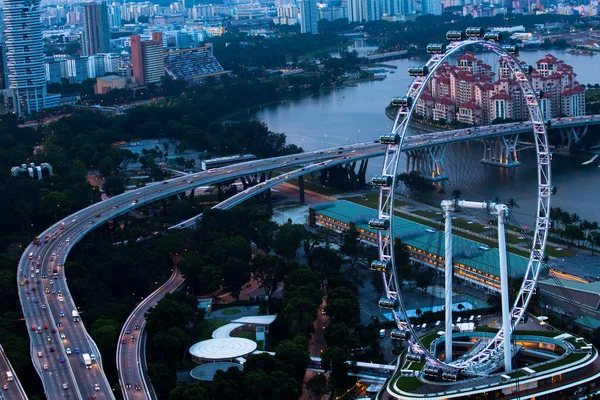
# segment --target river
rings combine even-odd
[[[388,73],[386,80],[360,83],[356,86],[263,107],[254,111],[253,117],[266,122],[271,131],[287,133],[289,143],[294,143],[309,151],[321,148],[376,140],[380,134],[391,129],[392,123],[383,112],[392,97],[404,94],[410,82],[407,67],[421,63],[415,60],[404,59],[387,62],[399,68],[392,74]],[[535,157],[532,151],[520,152],[521,167],[507,169],[481,165],[482,145],[476,142],[468,145],[450,146],[447,152],[447,170],[451,178],[461,173],[461,168],[467,164],[475,172],[461,178],[483,182],[490,200],[498,196],[502,199],[515,198],[521,206],[519,213],[535,215],[535,204],[532,200],[536,181]],[[558,187],[558,192],[552,199],[552,205],[575,212],[585,219],[600,221],[600,209],[597,198],[600,185],[600,170],[596,164],[582,166],[580,158],[554,156],[552,168],[553,183]],[[580,83],[600,83],[600,56],[573,55],[563,51],[524,51],[520,58],[531,65],[549,53],[573,66]],[[381,169],[381,159],[370,160],[368,177],[376,173]]]

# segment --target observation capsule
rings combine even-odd
[[[466,36],[469,37],[483,37],[485,33],[485,31],[483,28],[479,27],[468,27],[465,32]]]
[[[442,375],[442,368],[429,365],[428,365],[424,367],[422,371],[425,376],[429,377],[440,378]]]
[[[428,54],[444,54],[447,48],[446,44],[440,43],[433,43],[428,45],[426,49]]]
[[[394,97],[392,100],[392,106],[399,107],[403,106],[405,107],[409,107],[409,109],[412,105],[413,101],[412,97],[404,96],[402,97]]]
[[[510,54],[514,55],[518,55],[519,53],[519,47],[515,45],[507,45],[509,46],[504,46],[502,47],[504,50]]]
[[[374,260],[371,262],[370,269],[373,271],[381,272],[385,272],[391,268],[391,262],[389,261],[378,260]]]
[[[544,95],[545,94],[543,90],[537,90],[536,89],[535,94],[538,99],[541,99]]]
[[[368,224],[371,229],[381,230],[385,230],[389,229],[390,224],[390,220],[381,218],[381,219],[377,218],[373,218],[369,220]]]
[[[406,360],[409,361],[422,363],[420,362],[424,362],[425,358],[426,357],[422,354],[416,353],[410,351],[407,353]]]
[[[497,31],[490,31],[492,32],[485,33],[483,37],[484,37],[484,40],[489,41],[498,42],[502,41],[503,37],[502,33]]]
[[[371,182],[373,186],[379,186],[388,187],[392,185],[393,181],[393,177],[390,175],[375,175],[374,177],[373,175]]]
[[[427,66],[411,66],[413,67],[409,67],[408,72],[410,76],[425,76],[427,75],[429,71]]]
[[[380,136],[380,142],[383,144],[396,144],[396,145],[400,143],[400,136],[399,134],[391,133],[385,133],[381,135]]]
[[[383,297],[379,300],[378,304],[380,308],[389,310],[393,310],[397,309],[399,305],[399,301],[396,299],[392,299]]]
[[[464,31],[448,31],[446,34],[446,39],[449,41],[461,41],[465,39],[465,35]]]
[[[528,65],[522,65],[522,68],[525,73],[529,75],[533,73],[534,69],[532,65],[526,64]]]
[[[397,340],[407,340],[409,339],[411,335],[410,331],[407,330],[393,329],[390,334],[391,338]]]
[[[442,373],[442,379],[446,381],[456,381],[459,379],[460,375],[460,371],[456,370],[444,370]]]
[[[557,192],[557,187],[555,186],[551,186],[550,189],[550,193],[551,195],[555,195]]]
[[[547,120],[545,123],[546,129],[549,129],[550,128],[552,124],[551,120]]]

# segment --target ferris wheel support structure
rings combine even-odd
[[[509,369],[511,355],[510,334],[523,315],[532,297],[543,264],[547,259],[544,253],[549,226],[550,196],[556,190],[551,186],[550,161],[546,124],[538,102],[538,96],[529,79],[528,74],[513,55],[519,51],[515,46],[502,47],[493,41],[482,40],[483,33],[480,28],[468,28],[482,32],[465,40],[464,32],[456,31],[447,33],[450,44],[436,44],[427,46],[432,56],[424,66],[411,68],[409,72],[414,78],[405,96],[393,99],[392,104],[398,106],[398,113],[391,132],[381,135],[380,141],[388,146],[384,157],[381,175],[373,176],[372,183],[380,188],[378,213],[377,217],[369,221],[369,226],[377,231],[379,258],[372,263],[371,269],[381,272],[386,294],[379,302],[380,307],[391,311],[398,329],[392,331],[392,338],[408,340],[411,352],[424,355],[429,364],[452,371],[467,371],[475,375],[487,374],[478,365],[488,362],[496,362],[500,357],[509,359],[505,367]],[[508,303],[508,293],[503,293],[503,326],[481,351],[453,361],[451,350],[451,332],[452,328],[451,299],[446,298],[446,333],[446,357],[443,362],[423,346],[410,324],[402,297],[394,257],[394,199],[403,142],[418,100],[432,77],[441,64],[457,52],[471,45],[495,53],[510,70],[515,80],[519,84],[527,106],[533,130],[537,160],[537,210],[535,228],[529,257],[523,280],[512,307]],[[446,234],[445,282],[451,288],[452,272],[452,250],[451,235]],[[504,249],[500,249],[503,258],[499,262],[506,264],[506,258],[504,234],[505,205],[498,204],[499,241]],[[444,211],[446,218],[446,231],[450,231],[452,226],[451,217],[452,209],[457,205],[455,200],[453,205],[448,204]],[[507,290],[508,273],[502,267],[501,276],[503,290]],[[484,203],[459,200],[461,206]]]

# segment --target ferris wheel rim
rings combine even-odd
[[[499,350],[507,328],[511,333],[526,310],[538,280],[543,261],[549,226],[550,198],[550,157],[546,124],[532,83],[519,61],[498,44],[477,38],[464,41],[451,42],[445,52],[437,57],[433,55],[425,65],[429,69],[425,77],[418,76],[414,78],[405,97],[412,97],[412,103],[407,107],[400,107],[393,126],[391,134],[399,134],[399,143],[387,145],[382,168],[382,177],[391,169],[392,181],[391,190],[380,187],[378,210],[378,218],[389,217],[389,229],[378,231],[379,260],[391,262],[389,281],[386,272],[382,272],[386,297],[397,301],[397,305],[391,312],[398,328],[410,331],[410,349],[426,356],[427,360],[438,366],[453,369],[459,369],[487,361],[491,355]],[[519,77],[518,82],[527,105],[534,136],[537,161],[538,179],[537,213],[534,235],[526,270],[519,291],[511,308],[511,323],[509,327],[503,326],[485,348],[480,352],[481,356],[474,356],[460,362],[445,363],[433,355],[421,342],[411,325],[401,294],[394,255],[394,243],[393,230],[395,190],[398,168],[406,133],[420,97],[436,71],[445,61],[458,51],[469,46],[476,46],[490,51],[509,62],[508,67],[514,75]],[[404,322],[400,322],[399,315],[404,315]],[[400,358],[396,368],[400,367]]]

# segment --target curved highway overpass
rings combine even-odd
[[[63,267],[70,249],[88,233],[110,219],[146,204],[201,186],[209,185],[283,167],[312,164],[282,177],[273,185],[300,175],[341,164],[382,155],[385,147],[378,143],[361,143],[288,156],[253,161],[167,180],[158,185],[148,186],[94,204],[58,222],[40,234],[41,245],[30,244],[21,257],[17,278],[20,300],[30,336],[32,361],[42,380],[47,397],[52,399],[65,398],[90,398],[95,394],[98,399],[115,398],[101,367],[101,357],[96,345],[86,331],[83,323],[73,321],[70,314],[77,309],[69,293]],[[518,123],[480,127],[412,136],[406,139],[404,150],[415,149],[461,141],[531,131],[530,123]],[[600,123],[600,116],[587,116],[553,121],[551,126],[555,128],[581,126]],[[90,370],[84,366],[83,353],[97,357]],[[266,184],[252,189],[257,191],[269,189]],[[66,355],[68,347],[73,354],[78,348],[79,354]],[[51,279],[55,267],[57,271],[56,279]],[[62,333],[66,334],[64,341],[58,336]]]

